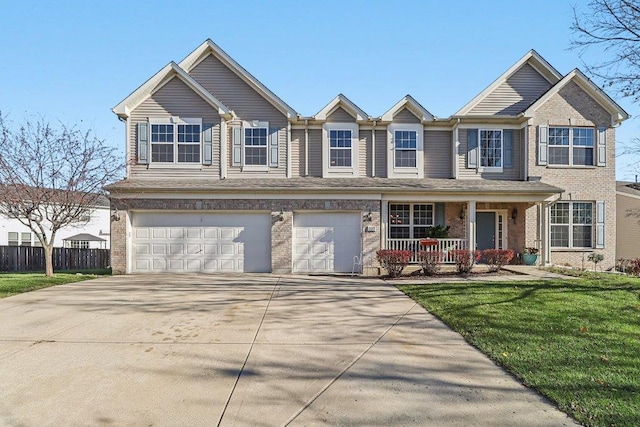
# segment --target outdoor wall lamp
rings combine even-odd
[[[118,221],[120,220],[120,216],[119,212],[117,208],[115,208],[115,209],[111,216],[111,220],[114,221]]]
[[[465,216],[465,212],[463,208],[462,207],[459,213],[459,219],[462,220],[463,220]]]
[[[515,225],[517,219],[518,213],[517,209],[515,208],[512,210],[511,217]]]
[[[369,222],[372,221],[372,213],[370,208],[367,214],[366,212],[363,216],[363,218],[364,220]]]
[[[284,212],[281,208],[281,210],[277,215],[276,213],[275,220],[278,221],[283,221],[284,219]]]

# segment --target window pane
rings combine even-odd
[[[395,131],[395,145],[396,149],[417,149],[417,135],[415,131]]]
[[[548,148],[549,160],[549,164],[569,165],[569,147],[555,147],[551,146]],[[575,157],[574,160],[575,162]]]
[[[498,130],[481,130],[480,135],[480,162],[482,167],[502,167],[502,131]]]
[[[427,236],[427,232],[429,228],[430,227],[414,227],[413,230],[413,234],[414,232],[413,238],[417,238],[415,239],[422,238],[426,238]]]
[[[335,148],[330,150],[330,166],[336,166],[351,167],[351,149]]]
[[[569,224],[569,203],[556,203],[551,206],[551,210],[550,214],[551,218],[551,224]]]
[[[200,143],[200,125],[193,124],[189,125],[178,125],[178,143],[195,143],[193,142]]]
[[[395,167],[416,167],[416,150],[395,150]]]
[[[330,130],[330,148],[351,148],[351,130]]]
[[[267,165],[267,151],[266,147],[253,147],[249,146],[245,148],[245,165]]]
[[[389,223],[392,225],[398,225],[403,224],[410,225],[410,204],[391,204],[389,208]]]
[[[245,146],[261,146],[266,147],[267,143],[266,128],[245,128]]]
[[[551,225],[551,243],[550,241],[552,247],[569,247],[569,226],[559,225]]]
[[[573,226],[573,247],[592,247],[592,236],[591,238],[592,226]]]
[[[551,147],[551,145],[567,146],[569,145],[569,128],[560,128],[550,127],[549,130],[548,143]]]
[[[594,130],[591,128],[573,128],[573,145],[576,146],[593,147],[594,143]]]
[[[194,145],[178,144],[178,162],[191,163],[199,163],[200,159],[200,145]]]
[[[593,155],[594,149],[592,148],[574,147],[573,152],[573,165],[593,165],[594,163]]]
[[[579,224],[592,225],[592,203],[573,203],[573,214],[572,216],[573,224]]]
[[[151,126],[151,142],[168,142],[172,143],[174,141],[173,134],[174,129],[172,124],[163,124],[161,125],[155,124]]]
[[[173,162],[173,154],[174,146],[171,144],[152,144],[152,162]]]
[[[422,225],[433,226],[433,205],[414,205],[414,210],[413,225]]]
[[[389,236],[391,238],[397,239],[402,238],[410,238],[410,231],[409,227],[399,227],[395,226],[397,227],[390,227]]]

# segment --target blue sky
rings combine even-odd
[[[337,94],[342,92],[371,116],[380,115],[409,93],[436,116],[445,118],[458,110],[533,47],[564,75],[581,64],[578,52],[569,50],[572,4],[585,2],[571,0],[503,1],[330,1],[131,1],[3,1],[0,31],[0,111],[19,122],[27,113],[95,129],[96,134],[118,148],[124,148],[124,127],[110,109],[171,60],[178,62],[209,37],[299,113],[312,116]],[[627,156],[617,158],[617,178],[632,180],[638,171],[632,164],[639,159]],[[618,144],[628,142],[636,133],[640,123],[633,119],[624,123],[617,133]],[[634,117],[638,110],[629,100],[615,99]]]

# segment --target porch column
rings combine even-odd
[[[476,201],[467,201],[467,214],[466,218],[467,222],[466,226],[467,230],[468,249],[472,251],[476,250]]]
[[[542,227],[541,228],[541,234],[540,238],[541,242],[540,253],[541,251],[541,256],[540,265],[551,265],[551,253],[550,230],[550,215],[549,202],[544,201],[540,205],[541,210],[540,214]]]

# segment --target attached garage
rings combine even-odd
[[[181,273],[252,272],[271,272],[271,222],[269,213],[185,213],[146,212],[132,212],[132,273],[158,273],[162,272]]]
[[[293,234],[293,271],[299,273],[351,273],[353,266],[353,257],[361,255],[361,214],[357,212],[340,213],[312,212],[307,213],[294,213]]]

